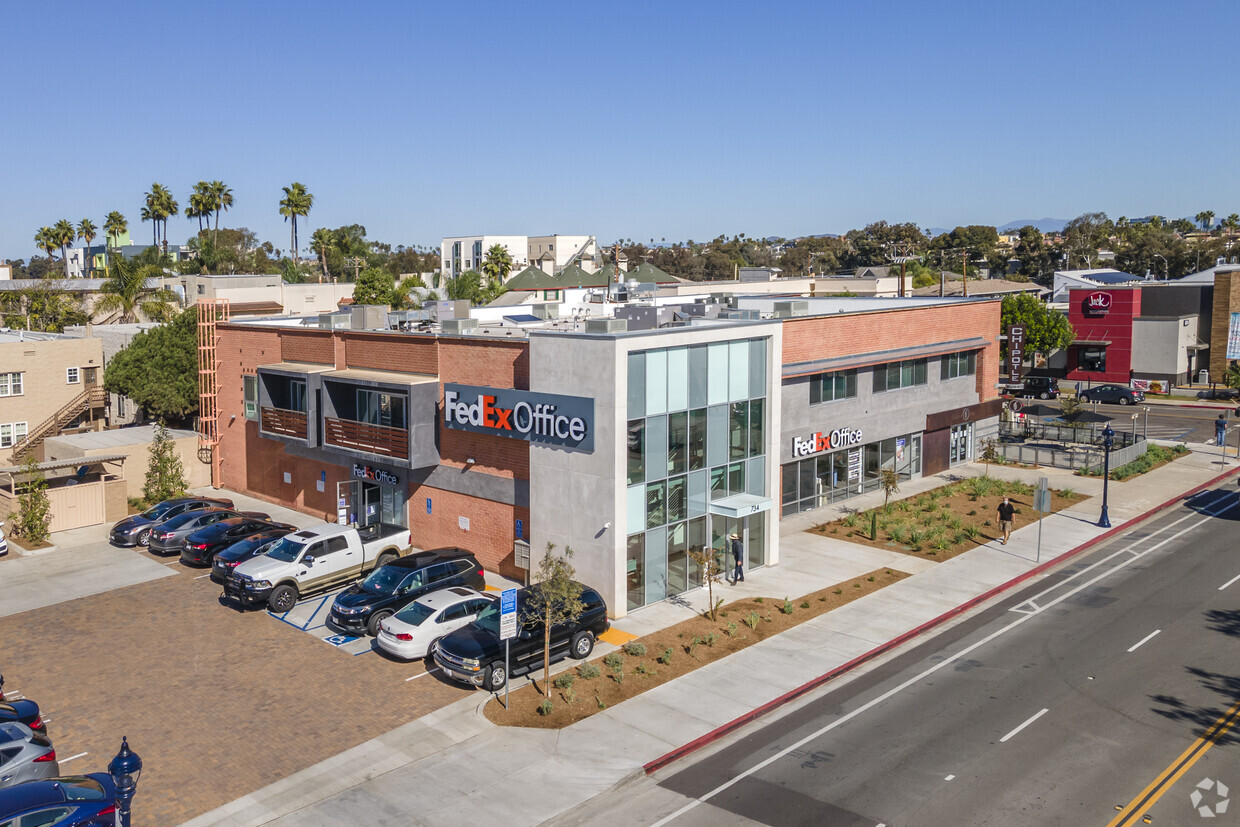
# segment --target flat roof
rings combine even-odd
[[[58,333],[0,329],[0,343],[34,342],[41,341],[55,341],[75,339],[80,338]]]
[[[334,365],[330,364],[288,361],[282,362],[264,365],[259,365],[258,369],[271,371],[275,371],[288,373],[311,374],[334,370]]]
[[[86,432],[48,437],[46,441],[53,441],[85,449],[114,448],[142,444],[150,444],[158,430],[156,425],[144,425],[94,432]],[[174,439],[198,436],[194,431],[169,429],[168,434]]]
[[[36,468],[41,471],[72,467],[86,466],[108,462],[123,462],[131,457],[121,453],[116,455],[109,455],[85,457],[76,457],[37,463]],[[6,474],[10,475],[22,472],[25,467],[21,465],[0,467],[0,474]]]
[[[367,369],[348,368],[343,370],[331,370],[323,374],[325,378],[375,382],[402,385],[421,384],[431,382],[438,382],[438,376],[434,375]]]

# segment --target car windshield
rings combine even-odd
[[[89,777],[63,777],[58,779],[66,801],[96,801],[103,800],[106,796],[105,790],[99,782]]]
[[[175,503],[169,502],[161,502],[149,508],[140,514],[147,519],[157,519],[174,507]]]
[[[476,625],[488,631],[497,636],[499,635],[500,609],[499,601],[494,601],[482,610],[475,621]]]
[[[415,602],[397,612],[394,617],[399,620],[413,626],[419,626],[425,621],[435,615],[435,610],[419,602]]]
[[[295,562],[305,547],[304,545],[288,538],[282,538],[273,544],[265,553],[268,557],[285,562]]]
[[[369,591],[387,595],[393,594],[402,581],[409,573],[408,569],[402,567],[384,566],[369,574],[362,585]]]

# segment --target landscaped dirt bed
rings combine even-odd
[[[1006,493],[1016,510],[1013,531],[1035,522],[1039,515],[1033,508],[1033,485],[983,476],[945,485],[915,497],[890,502],[887,506],[856,513],[814,527],[811,531],[829,537],[913,555],[935,561],[943,561],[983,544],[1002,539],[996,509]],[[1084,496],[1069,489],[1051,491],[1051,512],[1056,512],[1083,500]],[[870,533],[872,515],[877,515],[877,537],[872,539]]]
[[[535,682],[510,692],[510,708],[506,710],[498,697],[485,705],[486,718],[499,725],[547,728],[561,728],[770,637],[909,576],[899,571],[881,569],[798,598],[748,598],[725,604],[718,610],[716,621],[701,615],[625,644],[624,650],[585,662],[552,678],[551,710],[547,715],[539,709],[544,700],[540,668]]]

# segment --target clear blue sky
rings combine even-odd
[[[677,240],[743,232],[756,236],[840,232],[879,219],[945,227],[1106,211],[1111,217],[1240,212],[1235,46],[1240,10],[1234,0],[1090,2],[803,2],[496,3],[391,1],[286,3],[223,0],[206,3],[17,2],[7,7],[0,69],[4,122],[0,129],[0,258],[29,258],[38,226],[121,210],[139,242],[151,234],[137,219],[144,195],[154,180],[169,186],[184,207],[194,181],[223,179],[237,199],[224,225],[249,227],[284,250],[289,229],[276,212],[282,186],[297,179],[316,196],[302,240],[316,227],[361,222],[372,240],[435,245],[444,234],[556,233]],[[193,225],[179,216],[170,222],[170,240],[185,242]]]

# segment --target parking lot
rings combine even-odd
[[[103,771],[125,734],[146,764],[134,808],[135,825],[172,825],[225,803],[463,697],[471,691],[426,671],[422,662],[399,663],[372,649],[371,639],[339,635],[324,624],[332,596],[307,598],[281,617],[262,610],[243,611],[221,601],[221,588],[202,571],[137,550],[112,548],[119,564],[132,554],[164,564],[173,575],[0,617],[6,689],[41,703],[64,773]],[[9,563],[0,560],[0,582]]]

